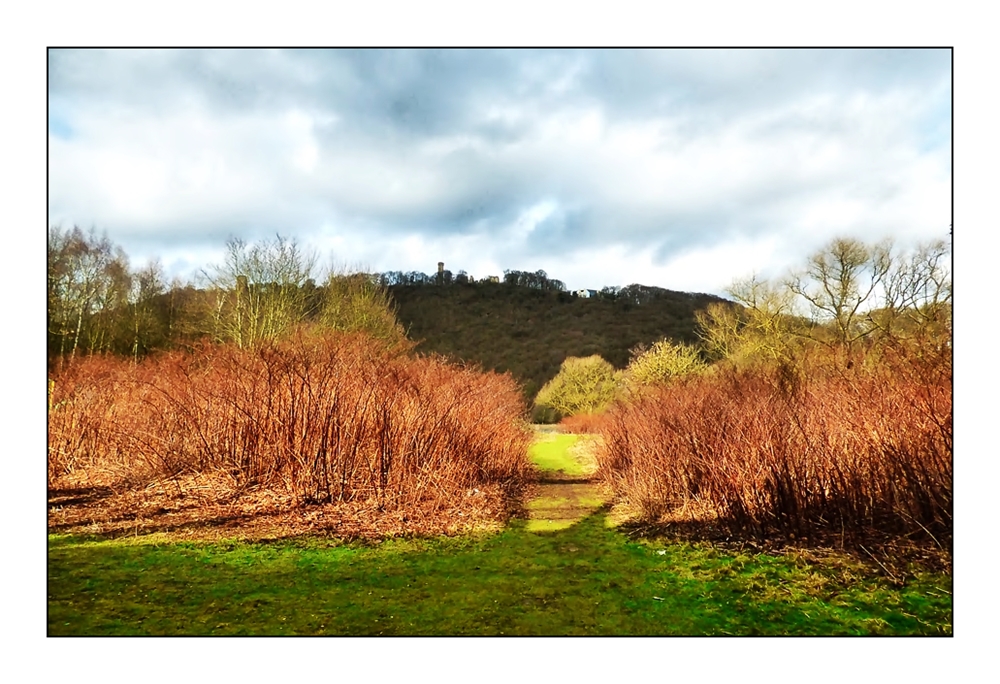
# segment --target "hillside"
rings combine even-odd
[[[477,364],[492,370],[509,371],[523,384],[526,397],[530,402],[543,384],[556,375],[565,357],[598,354],[620,369],[629,361],[629,350],[639,344],[648,344],[665,337],[677,341],[696,342],[695,312],[723,299],[711,295],[693,294],[635,285],[591,298],[579,298],[567,292],[501,283],[482,282],[441,285],[393,285],[389,289],[397,308],[397,317],[413,340],[419,342],[418,351],[438,353]]]

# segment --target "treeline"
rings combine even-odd
[[[947,246],[942,240],[923,244],[908,251],[897,250],[890,242],[867,245],[857,240],[837,239],[810,257],[805,267],[772,282],[752,276],[734,281],[726,290],[735,302],[715,301],[694,312],[693,338],[679,343],[668,338],[632,347],[627,367],[619,367],[599,355],[566,359],[559,375],[545,387],[537,402],[561,417],[600,410],[638,386],[667,383],[679,377],[715,371],[725,365],[742,368],[776,365],[795,369],[821,357],[841,370],[877,366],[888,352],[936,356],[951,349],[951,284]],[[656,289],[630,285],[621,291],[642,297],[657,296]]]
[[[565,357],[598,354],[620,369],[629,361],[629,349],[664,338],[695,342],[695,314],[710,304],[726,304],[720,297],[684,293],[635,284],[624,287],[606,287],[589,300],[576,297],[543,271],[505,270],[501,280],[474,279],[463,272],[434,274],[394,271],[379,273],[326,273],[317,267],[317,255],[282,237],[253,244],[230,239],[222,263],[207,265],[197,283],[168,281],[158,261],[134,269],[124,251],[98,232],[55,228],[49,231],[48,270],[48,352],[50,367],[89,353],[110,353],[138,360],[152,352],[188,348],[203,339],[249,348],[280,337],[299,324],[341,331],[365,331],[385,341],[402,341],[408,336],[418,343],[417,351],[438,353],[500,372],[510,372],[520,382],[528,402],[555,375]]]
[[[50,365],[86,354],[111,353],[138,359],[153,351],[188,347],[204,337],[215,342],[230,342],[241,348],[252,348],[265,341],[279,339],[297,326],[307,324],[340,331],[363,331],[386,341],[405,339],[405,333],[396,321],[388,294],[374,275],[320,272],[316,255],[283,238],[252,244],[234,238],[227,243],[224,262],[206,267],[200,287],[176,279],[168,284],[158,260],[138,269],[132,268],[124,251],[98,232],[55,228],[49,230],[47,333]]]
[[[393,271],[375,274],[377,282],[386,287],[441,286],[471,286],[490,287],[498,284],[566,294],[575,298],[576,292],[568,292],[563,281],[549,277],[543,269],[534,272],[515,270],[504,270],[502,279],[492,276],[476,279],[463,270],[454,275],[450,270],[445,269],[438,273],[430,274],[414,271],[409,272]],[[618,301],[625,305],[643,305],[665,298],[706,296],[668,290],[660,287],[637,284],[632,284],[625,286],[606,286],[594,291],[593,299],[608,301]]]
[[[471,285],[490,285],[500,283],[507,285],[554,291],[565,291],[565,284],[561,281],[549,278],[544,270],[533,272],[514,270],[505,270],[502,281],[498,276],[494,281],[489,276],[477,280],[462,270],[455,274],[445,269],[433,275],[414,271],[409,272],[393,271],[376,274],[379,283],[385,287],[402,286],[432,286]]]

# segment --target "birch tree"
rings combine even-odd
[[[106,348],[110,344],[112,335],[110,328],[113,324],[113,309],[123,302],[128,286],[128,261],[123,251],[112,244],[106,234],[98,235],[93,228],[86,234],[78,227],[65,231],[58,227],[51,227],[48,236],[47,277],[49,350],[50,354],[73,359],[81,349],[93,351]]]

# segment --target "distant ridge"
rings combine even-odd
[[[455,277],[448,272],[434,276],[412,273],[401,279],[387,273],[380,276],[395,302],[399,321],[418,345],[418,351],[436,353],[480,365],[487,370],[508,371],[522,383],[529,402],[546,382],[556,375],[564,358],[598,354],[620,369],[629,362],[629,350],[641,344],[647,345],[664,338],[691,343],[697,341],[695,313],[712,303],[728,301],[710,294],[682,292],[636,284],[621,288],[605,288],[587,299],[566,291],[561,282],[549,279],[541,272],[530,274],[508,270],[504,282],[469,282],[467,278]]]

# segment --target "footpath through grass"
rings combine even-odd
[[[54,535],[49,536],[48,593],[49,635],[391,635],[732,635],[951,634],[950,576],[918,572],[903,588],[894,587],[860,564],[845,557],[812,563],[799,554],[779,556],[722,551],[708,545],[631,540],[608,526],[603,508],[557,531],[530,532],[529,521],[517,520],[501,533],[489,536],[382,541],[376,544],[340,543],[332,540],[304,539],[267,543],[171,543],[160,537],[106,540]]]
[[[573,476],[582,476],[588,472],[587,464],[583,463],[580,458],[574,455],[571,449],[580,439],[580,435],[566,434],[551,434],[537,437],[529,452],[532,462],[542,470]]]
[[[527,531],[554,531],[568,528],[596,511],[604,502],[597,484],[588,481],[585,476],[596,470],[596,460],[592,454],[593,438],[584,439],[577,435],[550,434],[537,436],[529,451],[529,457],[541,471],[535,495],[527,504],[528,518]]]

